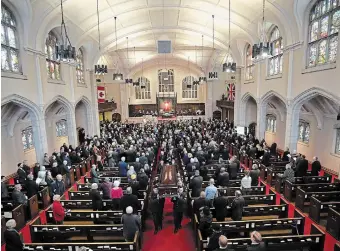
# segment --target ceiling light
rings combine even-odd
[[[115,72],[113,74],[113,80],[115,80],[120,81],[124,79],[123,74],[119,72],[118,67],[118,59],[116,58],[120,57],[118,56],[117,47],[117,17],[114,17],[115,23],[115,45],[116,49],[115,47],[116,59],[117,61],[116,62]],[[130,79],[125,79],[125,83],[130,82]],[[131,81],[132,83],[132,78]]]
[[[101,65],[97,64],[99,65],[95,65],[95,74],[98,75],[103,75],[107,74],[107,65]],[[101,53],[101,43],[100,34],[100,30],[99,23],[100,25],[99,14],[99,0],[97,0],[97,23],[98,35],[99,49],[99,53]]]
[[[114,73],[113,76],[113,80],[115,80],[119,81],[123,80],[123,74],[118,73]]]
[[[222,71],[225,72],[230,73],[234,73],[236,70],[236,63],[226,62],[222,65]],[[230,52],[231,42],[231,0],[229,0],[229,38],[228,51],[226,59],[227,62],[229,56],[231,56]]]

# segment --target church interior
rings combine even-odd
[[[1,0],[1,250],[15,251],[26,250],[95,251],[117,250],[128,251],[269,251],[273,250],[340,251],[340,52],[339,36],[340,24],[340,0]]]

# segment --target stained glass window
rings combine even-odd
[[[252,48],[250,44],[248,44],[246,48],[246,77],[245,75],[246,80],[250,80],[253,79],[254,65],[252,61]]]
[[[269,58],[269,65],[268,63],[269,69],[269,73],[268,71],[269,76],[276,75],[282,73],[282,65],[283,59],[282,61],[283,54],[283,50],[282,37],[280,34],[278,27],[276,25],[272,31],[270,35],[270,40],[273,44],[273,57]]]
[[[266,120],[267,121],[266,124],[266,131],[269,132],[275,133],[276,131],[276,117],[273,115],[267,115]]]
[[[148,79],[144,77],[140,77],[139,79],[138,77],[139,86],[135,86],[135,91],[136,99],[151,99],[151,96],[150,83],[149,79]]]
[[[83,53],[81,48],[80,47],[77,53],[76,60],[76,71],[77,83],[81,85],[85,85],[84,74],[84,64]]]
[[[1,10],[1,63],[1,70],[8,71],[18,73],[21,71],[19,61],[19,50],[17,32],[16,23],[15,19],[13,15],[7,7],[2,3]]]
[[[192,76],[186,76],[182,81],[182,98],[187,99],[197,99],[198,95],[197,93],[198,87],[198,86],[193,84],[193,83],[195,80],[196,79]],[[189,86],[191,87],[188,87]]]
[[[60,70],[60,64],[57,60],[56,53],[55,49],[58,44],[58,42],[57,37],[52,33],[54,32],[49,32],[48,36],[46,40],[45,48],[45,52],[47,56],[46,59],[46,66],[49,80],[50,79],[59,80],[61,79]]]
[[[67,129],[67,121],[65,120],[58,120],[60,121],[56,122],[56,131],[57,137],[61,137],[68,136]]]
[[[28,127],[22,131],[22,138],[23,148],[25,151],[30,149],[34,148],[33,137],[33,131],[32,127]]]
[[[299,122],[299,132],[298,141],[305,143],[309,143],[310,137],[310,124],[308,122],[301,120]]]
[[[308,66],[311,67],[328,63],[329,62],[334,63],[336,60],[337,51],[338,35],[338,28],[336,28],[340,23],[340,0],[320,0],[315,3],[312,9],[310,15],[309,35],[308,56]]]
[[[335,152],[336,154],[340,154],[340,128],[339,128],[337,129],[336,130],[336,139]]]
[[[170,70],[159,70],[158,72],[159,88],[159,92],[174,92],[174,70],[172,69],[168,69]]]

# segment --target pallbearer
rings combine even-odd
[[[161,231],[162,227],[162,206],[161,199],[158,193],[158,188],[155,187],[151,195],[150,205],[150,209],[152,214],[155,230],[154,229],[154,234],[157,234],[160,229]]]
[[[172,197],[171,201],[173,202],[173,206],[174,222],[175,230],[174,228],[174,233],[177,233],[179,229],[181,229],[182,228],[181,223],[183,216],[184,209],[185,203],[183,191],[183,190],[182,186],[181,188],[178,188],[178,194],[173,197]]]

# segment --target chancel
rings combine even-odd
[[[339,50],[340,0],[189,0],[141,0],[125,1],[103,0],[1,0],[1,233],[2,250],[15,251],[29,250],[94,251],[120,250],[125,251],[340,251],[340,55]]]

